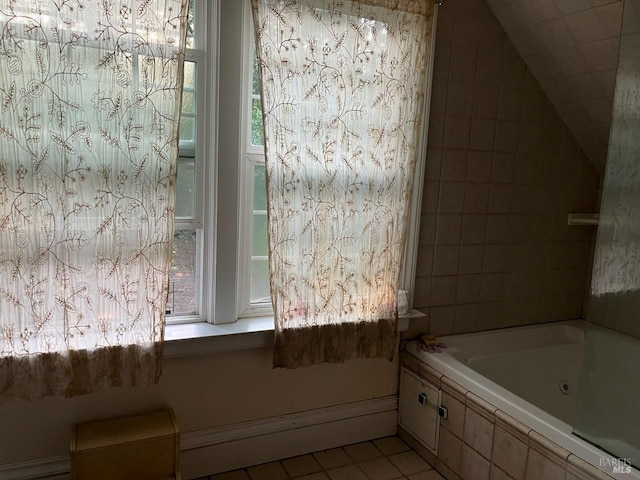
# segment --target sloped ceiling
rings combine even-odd
[[[603,176],[606,159],[614,91],[623,4],[622,0],[487,0],[491,8],[559,114],[599,173]]]

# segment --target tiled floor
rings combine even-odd
[[[366,442],[359,443],[255,466],[199,479],[197,480],[285,480],[289,479],[306,480],[445,480],[437,472],[398,437],[392,436]]]

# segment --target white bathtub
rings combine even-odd
[[[454,381],[577,456],[616,478],[640,480],[640,471],[633,469],[631,473],[613,474],[611,466],[601,466],[602,459],[612,459],[611,455],[572,434],[573,413],[578,387],[584,336],[584,322],[579,320],[443,337],[439,339],[448,346],[440,353],[428,353],[420,350],[415,340],[407,344],[406,351]]]

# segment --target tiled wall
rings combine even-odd
[[[442,405],[448,409],[448,418],[440,421],[438,457],[428,451],[405,430],[399,427],[399,435],[442,474],[448,480],[592,480],[612,480],[610,477],[576,456],[459,385],[427,365],[421,363],[414,357],[403,352],[400,357],[403,366],[417,373],[431,384],[443,390]]]
[[[591,227],[567,227],[568,212],[592,212],[596,207],[598,177],[509,39],[485,0],[462,0],[442,3],[438,19],[426,177],[424,190],[414,306],[427,314],[430,332],[441,335],[577,317],[581,317],[590,261]]]
[[[553,2],[544,0],[487,0],[494,12],[565,122],[600,173],[604,173],[614,92],[623,2],[619,0],[578,0]]]

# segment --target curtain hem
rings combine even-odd
[[[275,345],[273,359],[273,368],[294,368],[322,363],[342,363],[349,359],[360,358],[383,358],[393,362],[397,348],[397,318],[372,321],[365,321],[354,323],[319,325],[309,327],[280,329],[275,331]]]
[[[158,383],[162,370],[162,355],[164,346],[162,341],[147,345],[127,345],[103,347],[92,350],[72,350],[64,352],[41,353],[33,355],[0,358],[0,401],[11,399],[20,399],[33,400],[49,396],[55,396],[68,398],[92,393],[106,388],[117,387],[150,386]]]

